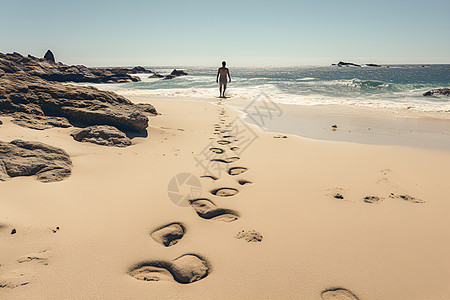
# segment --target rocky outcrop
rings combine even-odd
[[[71,125],[66,118],[60,117],[53,117],[40,115],[30,114],[19,112],[12,114],[12,122],[20,126],[34,129],[41,130],[57,127],[64,128],[71,127]]]
[[[341,61],[336,65],[340,67],[345,66],[351,66],[360,67],[362,66],[354,63],[343,62]]]
[[[21,112],[40,116],[63,117],[73,124],[78,125],[110,125],[125,130],[140,131],[145,129],[148,125],[148,118],[129,100],[112,92],[105,91],[101,91],[93,87],[72,86],[55,82],[50,82],[35,76],[30,76],[21,72],[15,73],[7,73],[0,77],[0,113],[10,113]]]
[[[179,76],[183,76],[188,75],[187,73],[182,70],[179,70],[175,69],[170,73],[172,74],[167,75],[162,79],[165,80],[173,79]]]
[[[154,115],[158,115],[158,113],[154,106],[148,103],[139,103],[135,105],[137,106],[137,107],[140,111]]]
[[[176,78],[178,76],[172,75],[167,75],[165,76],[164,76],[163,80],[168,80]]]
[[[104,125],[96,126],[91,126],[86,128],[78,129],[74,130],[71,135],[76,141],[83,142],[87,142],[96,144],[100,145],[109,146],[124,147],[129,146],[132,144],[130,139],[122,132],[116,128],[111,126]]]
[[[138,66],[133,68],[132,68],[130,72],[131,74],[144,73],[152,73],[152,71],[150,70],[145,69],[144,67]]]
[[[0,181],[10,180],[12,177],[25,176],[31,176],[36,175],[38,180],[44,182],[51,182],[60,181],[71,175],[72,162],[68,154],[63,150],[59,148],[47,145],[43,143],[31,141],[14,140],[8,143],[0,141]]]
[[[381,65],[370,63],[369,64],[365,64],[365,66],[372,67],[381,67]]]
[[[427,92],[422,95],[426,96],[450,96],[450,88],[438,88],[440,89],[435,89]]]
[[[156,73],[153,74],[147,78],[163,78],[166,76]]]
[[[55,63],[55,58],[52,52],[50,51],[52,50],[47,50],[47,51],[44,56],[44,60],[45,59],[50,62]]]
[[[69,66],[62,63],[61,62],[55,63],[45,58],[37,58],[30,55],[25,57],[18,53],[15,52],[11,54],[4,54],[0,53],[0,69],[7,73],[17,73],[26,74],[32,76],[36,76],[49,81],[68,82],[112,83],[127,82],[135,82],[140,81],[139,77],[134,77],[128,74],[131,70],[122,68],[88,68],[82,65],[73,66]]]
[[[174,69],[171,73],[170,75],[179,76],[189,75],[187,73],[182,70],[178,70]]]

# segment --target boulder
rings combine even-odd
[[[105,91],[101,91],[93,87],[85,86],[76,86],[47,81],[35,76],[31,76],[20,72],[16,73],[7,73],[0,78],[0,113],[10,113],[20,112],[37,115],[66,118],[71,123],[77,125],[107,125],[114,126],[122,130],[141,131],[145,129],[148,125],[148,118],[140,110],[137,106],[127,99],[112,92]],[[36,119],[35,116],[27,118],[32,118]],[[64,122],[60,118],[59,121]]]
[[[156,73],[153,74],[147,78],[163,78],[166,76]]]
[[[79,129],[77,129],[72,132],[71,135],[76,141],[83,142],[87,142],[96,144],[100,145],[109,146],[124,147],[129,146],[132,144],[130,139],[125,134],[116,128],[112,126],[102,125],[97,125]]]
[[[36,175],[38,180],[44,182],[53,182],[60,181],[71,175],[72,162],[68,154],[62,149],[47,145],[43,143],[32,141],[14,140],[8,143],[0,141],[0,180],[3,181],[19,176],[31,176]]]
[[[50,62],[55,63],[55,58],[52,52],[50,51],[52,50],[47,50],[47,51],[44,56],[44,60],[45,59]]]
[[[167,75],[165,76],[164,76],[163,80],[168,80],[176,78],[178,76],[172,75]]]
[[[131,74],[142,73],[152,73],[152,71],[148,70],[143,67],[139,66],[132,68],[130,72]]]
[[[17,112],[12,115],[13,119],[12,120],[13,123],[20,126],[29,128],[33,129],[42,130],[51,128],[56,127],[64,128],[71,127],[71,125],[66,118],[62,117],[55,117],[39,115],[31,114],[21,112]]]
[[[188,75],[187,73],[182,70],[178,70],[174,69],[171,73],[170,75],[179,76]]]
[[[158,115],[158,113],[153,105],[152,105],[148,103],[140,103],[136,104],[137,108],[141,111],[147,113],[149,113],[153,115]]]
[[[422,95],[426,96],[450,96],[450,88],[438,88],[440,89],[435,89],[427,92]]]

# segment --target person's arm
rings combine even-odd
[[[220,69],[218,69],[218,72],[216,78],[216,82],[218,82],[219,75],[220,71]]]
[[[229,69],[227,69],[227,73],[229,78],[229,82],[231,82],[231,78],[230,74]]]

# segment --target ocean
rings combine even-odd
[[[450,87],[450,65],[391,65],[379,67],[348,67],[326,66],[270,67],[255,67],[247,68],[230,66],[232,81],[227,88],[227,96],[251,100],[263,93],[273,101],[277,103],[304,105],[324,105],[335,104],[394,109],[408,109],[431,112],[450,112],[450,97],[424,97],[423,93],[429,90],[442,87]],[[217,72],[217,67],[146,67],[163,75],[169,74],[174,68],[184,70],[190,75],[181,76],[171,80],[148,78],[150,74],[136,74],[141,78],[142,82],[104,85],[100,88],[116,91],[123,95],[141,95],[209,98],[218,96],[218,86],[215,80]]]

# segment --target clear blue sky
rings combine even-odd
[[[0,0],[0,53],[13,52],[42,56],[47,49],[51,49],[58,60],[70,64],[84,64],[90,66],[152,65],[209,66],[216,65],[226,59],[233,66],[295,65],[326,65],[342,60],[363,63],[450,63],[450,0],[407,1],[401,0],[358,1],[342,0],[323,1],[281,0],[264,1],[240,0],[180,1],[176,0],[142,1],[28,0]]]

